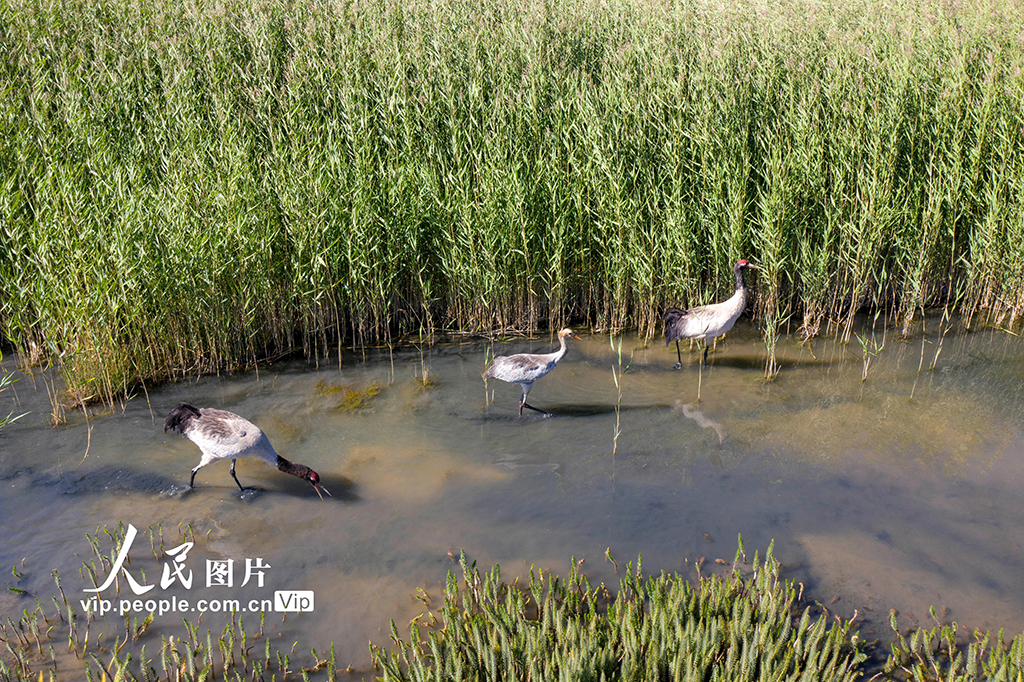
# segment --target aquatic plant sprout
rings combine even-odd
[[[687,307],[722,299],[732,263],[742,255],[765,268],[756,284],[755,317],[764,326],[769,378],[780,327],[796,321],[807,337],[826,331],[849,341],[856,311],[883,307],[905,332],[928,306],[947,305],[970,324],[984,314],[1012,326],[1024,308],[1024,76],[1021,72],[1024,7],[1008,0],[937,6],[924,0],[783,3],[538,0],[512,5],[503,0],[218,3],[15,1],[1,7],[0,202],[0,333],[29,359],[59,358],[73,401],[112,400],[140,382],[238,366],[296,351],[316,359],[340,348],[419,333],[521,331],[580,324],[615,333],[629,327],[653,337],[666,304]]]

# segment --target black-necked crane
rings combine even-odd
[[[732,328],[735,322],[745,309],[746,301],[746,288],[742,271],[749,268],[761,269],[747,261],[740,259],[733,268],[736,280],[736,288],[734,293],[727,301],[682,310],[678,308],[667,308],[664,317],[664,335],[666,346],[672,341],[676,342],[678,361],[674,369],[678,369],[682,366],[679,339],[704,340],[704,350],[701,364],[706,364],[709,343]]]
[[[579,338],[570,328],[564,328],[557,333],[560,344],[559,350],[546,354],[520,354],[496,357],[489,368],[483,374],[484,378],[494,378],[521,386],[523,392],[519,407],[520,416],[524,407],[545,414],[551,414],[525,403],[534,382],[547,374],[562,358],[567,351],[566,337]]]
[[[190,489],[194,489],[194,482],[197,471],[211,462],[223,459],[231,459],[230,473],[240,490],[244,490],[235,473],[236,459],[244,457],[252,457],[260,459],[281,471],[298,477],[310,483],[322,499],[321,491],[329,493],[321,484],[319,475],[307,466],[292,462],[280,456],[274,449],[266,435],[255,425],[241,416],[227,411],[210,408],[197,408],[183,402],[177,405],[165,419],[164,432],[173,431],[188,438],[201,449],[202,456],[198,465],[191,470]]]

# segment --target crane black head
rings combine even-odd
[[[312,485],[322,500],[322,492],[326,492],[330,496],[329,491],[321,484],[319,475],[313,470],[307,466],[292,462],[278,455],[277,462],[277,468],[282,472],[290,474],[307,481]]]
[[[321,484],[319,475],[311,469],[309,469],[307,474],[303,478],[309,482],[323,500],[321,491],[331,496],[330,492]]]

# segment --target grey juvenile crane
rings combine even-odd
[[[708,343],[732,328],[735,322],[742,313],[746,304],[746,289],[743,276],[743,270],[748,268],[761,269],[741,259],[733,267],[737,284],[735,292],[727,301],[696,307],[685,311],[677,308],[667,308],[664,317],[664,335],[666,346],[672,341],[676,342],[678,361],[674,369],[678,369],[682,366],[679,339],[704,339],[704,349],[702,363],[706,364],[708,349]]]
[[[307,466],[291,462],[277,454],[266,435],[256,426],[242,417],[231,412],[209,408],[196,408],[184,402],[178,404],[165,419],[164,432],[170,430],[186,437],[199,446],[202,452],[201,462],[191,471],[190,489],[194,488],[194,481],[197,471],[204,466],[220,459],[231,459],[230,473],[240,490],[244,490],[235,474],[236,459],[242,457],[254,457],[262,460],[281,471],[298,477],[310,483],[322,499],[321,491],[329,493],[320,483],[320,476]]]
[[[560,344],[559,350],[548,354],[520,354],[496,357],[491,365],[482,375],[486,378],[494,378],[521,386],[523,391],[519,407],[520,416],[524,407],[546,414],[551,414],[526,404],[527,396],[534,382],[546,375],[561,359],[565,355],[567,348],[565,339],[568,335],[575,339],[580,339],[571,329],[565,328],[558,332],[558,337]]]

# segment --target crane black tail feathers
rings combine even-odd
[[[164,428],[164,432],[171,430],[183,435],[186,427],[191,419],[200,417],[200,411],[196,408],[186,403],[182,402],[177,405],[165,419]]]
[[[663,333],[666,346],[668,346],[671,342],[680,338],[678,328],[678,323],[688,315],[688,312],[677,308],[667,308],[664,315]]]

